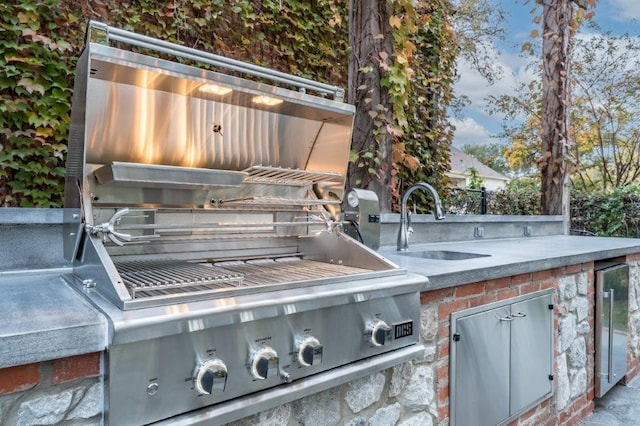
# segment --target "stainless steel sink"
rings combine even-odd
[[[400,255],[422,258],[426,259],[445,260],[451,261],[460,260],[470,259],[482,257],[487,257],[491,255],[476,253],[464,252],[441,250],[427,250],[425,251],[415,251],[399,252]]]

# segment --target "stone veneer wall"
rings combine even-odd
[[[627,256],[626,260],[630,267],[629,300],[629,324],[630,338],[628,350],[629,369],[626,380],[628,381],[640,373],[640,254],[636,254],[631,256]]]
[[[0,425],[54,425],[59,424],[88,425],[98,425],[102,423],[103,401],[103,388],[100,368],[101,356],[98,352],[49,361],[0,369]]]

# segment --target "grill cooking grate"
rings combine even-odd
[[[133,298],[148,296],[216,289],[241,286],[243,282],[242,275],[227,271],[214,266],[174,260],[154,260],[152,261],[127,261],[115,263],[116,268]]]
[[[115,262],[115,265],[124,283],[133,298],[169,295],[190,292],[212,291],[242,287],[270,285],[319,279],[369,272],[369,270],[341,265],[301,259],[296,257],[273,259],[257,259],[245,261],[226,261],[213,264],[191,262],[176,260],[128,261]]]
[[[244,285],[260,285],[302,281],[323,278],[334,277],[369,272],[367,269],[358,268],[335,264],[326,263],[296,258],[264,259],[241,262],[243,261],[222,262],[214,264],[232,273],[242,274],[244,278]]]

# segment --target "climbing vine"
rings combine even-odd
[[[347,88],[348,34],[348,2],[339,0],[173,0],[158,2],[151,0],[125,0],[76,2],[69,0],[8,0],[0,5],[0,205],[53,207],[62,205],[64,169],[75,63],[84,43],[84,32],[89,18],[143,34]],[[455,49],[445,18],[449,12],[448,0],[426,2],[406,0],[386,0],[391,12],[389,23],[392,30],[392,49],[378,62],[383,72],[382,86],[389,94],[390,108],[376,106],[374,114],[384,115],[385,120],[376,120],[376,138],[392,137],[393,146],[389,164],[380,161],[376,143],[351,160],[369,159],[368,170],[375,175],[382,168],[393,175],[390,185],[394,197],[399,193],[399,178],[408,183],[417,180],[442,182],[450,136],[444,113],[450,99],[450,88]]]

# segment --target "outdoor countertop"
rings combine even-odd
[[[27,364],[105,350],[107,345],[108,325],[106,318],[101,315],[79,294],[65,283],[61,277],[63,270],[52,269],[17,273],[0,273],[0,368]]]
[[[640,239],[556,235],[540,237],[527,237],[508,239],[479,239],[471,241],[440,243],[409,244],[408,253],[417,253],[425,251],[446,251],[481,254],[490,256],[459,260],[445,260],[427,259],[399,253],[394,245],[379,248],[378,253],[399,266],[415,273],[429,277],[429,290],[438,289],[480,281],[494,279],[593,261],[610,259],[640,252]]]

